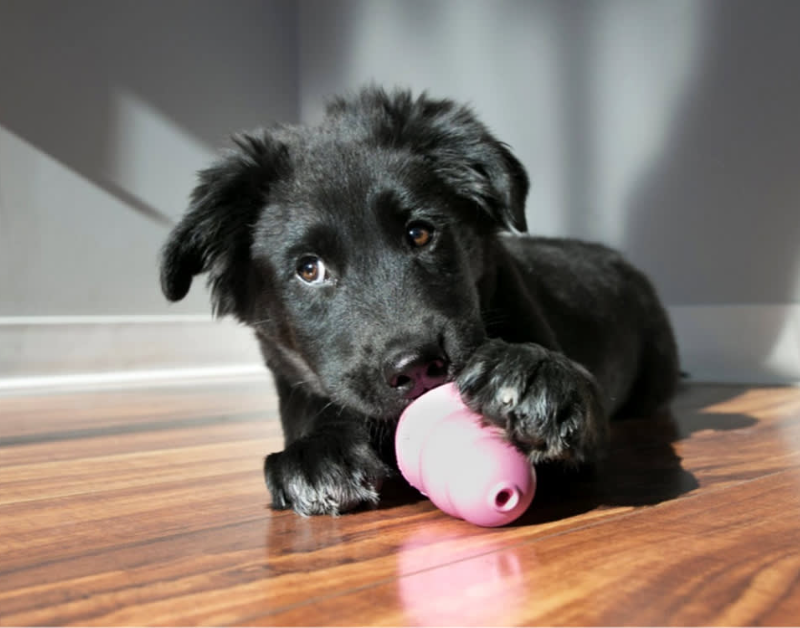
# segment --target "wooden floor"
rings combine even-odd
[[[800,389],[691,386],[676,399],[671,416],[621,422],[614,428],[612,456],[597,474],[563,478],[543,476],[532,508],[518,526],[485,530],[444,515],[426,501],[390,484],[382,508],[335,518],[301,518],[290,512],[271,513],[261,471],[263,455],[282,447],[275,401],[268,384],[229,383],[110,391],[0,397],[0,622],[4,625],[504,625],[508,624],[589,625],[783,625],[800,623]]]

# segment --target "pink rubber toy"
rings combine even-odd
[[[407,481],[446,513],[480,526],[493,527],[508,524],[524,513],[532,501],[536,486],[536,476],[532,465],[524,455],[503,439],[499,429],[481,425],[481,417],[465,406],[455,385],[450,383],[426,392],[407,407],[400,418],[395,438],[395,444],[399,469]]]

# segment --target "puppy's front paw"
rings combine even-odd
[[[560,461],[575,464],[591,460],[599,454],[605,438],[606,422],[596,382],[589,372],[563,355],[532,344],[510,344],[500,340],[489,340],[477,350],[457,379],[463,399],[473,410],[481,414],[491,423],[504,428],[510,441],[534,462]]]
[[[264,467],[265,479],[272,498],[272,507],[276,509],[293,509],[298,513],[305,516],[320,514],[337,515],[365,504],[377,504],[379,500],[378,488],[390,471],[366,442],[348,442],[334,436],[312,436],[293,443],[283,451],[266,456]]]

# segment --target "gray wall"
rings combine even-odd
[[[152,314],[210,311],[203,289],[194,290],[185,303],[167,308],[158,288],[156,257],[170,224],[183,210],[197,169],[204,167],[232,131],[276,120],[296,120],[298,108],[296,13],[291,1],[138,0],[134,1],[78,0],[0,0],[0,316]]]
[[[533,184],[527,211],[532,232],[597,239],[618,247],[652,276],[674,315],[687,367],[707,379],[800,380],[800,36],[800,2],[789,0],[335,0],[69,0],[0,0],[0,319],[72,315],[166,315],[209,312],[206,294],[195,288],[184,303],[168,307],[157,288],[156,255],[170,224],[184,208],[197,169],[205,165],[231,131],[271,122],[318,119],[325,97],[368,81],[404,85],[469,102],[500,138],[508,142],[529,170]]]
[[[800,3],[793,0],[436,0],[300,0],[300,106],[303,119],[318,119],[323,95],[370,81],[401,84],[469,102],[500,138],[508,142],[527,167],[533,183],[527,210],[531,232],[596,239],[621,249],[653,278],[672,315],[686,369],[698,380],[800,382]]]
[[[736,0],[569,0],[500,0],[492,2],[469,0],[302,0],[300,38],[301,113],[306,120],[318,117],[323,95],[372,80],[406,85],[469,101],[500,138],[510,143],[530,171],[533,184],[528,210],[531,231],[599,239],[618,247],[653,275],[666,300],[673,305],[798,303],[800,292],[800,1]]]

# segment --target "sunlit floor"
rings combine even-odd
[[[595,473],[566,478],[543,474],[533,506],[518,524],[503,529],[483,529],[449,517],[398,484],[389,484],[381,508],[334,518],[302,518],[290,512],[270,512],[262,474],[262,456],[282,446],[275,399],[267,383],[207,383],[196,385],[0,397],[0,622],[4,625],[181,625],[204,624],[318,625],[689,624],[796,624],[800,619],[800,389],[691,386],[674,401],[672,415],[615,423],[609,461]]]

